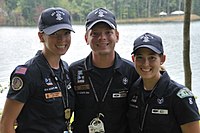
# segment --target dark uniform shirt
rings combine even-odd
[[[25,104],[17,119],[17,123],[18,125],[16,129],[16,133],[62,133],[66,128],[65,120],[64,115],[64,108],[63,99],[67,105],[67,101],[69,101],[68,107],[73,107],[73,94],[70,89],[71,87],[69,78],[68,73],[68,66],[66,62],[60,61],[63,65],[63,70],[57,70],[57,73],[54,69],[55,74],[58,78],[58,82],[60,86],[60,89],[58,86],[52,75],[51,69],[48,66],[46,60],[40,50],[34,58],[30,60],[24,65],[17,66],[11,75],[11,79],[10,88],[8,93],[7,98],[16,100]],[[67,99],[68,96],[68,100]]]
[[[88,133],[88,126],[93,119],[97,117],[100,112],[104,115],[100,118],[104,124],[105,132],[108,133],[127,133],[127,119],[126,114],[128,106],[127,99],[127,94],[133,82],[137,80],[139,76],[135,70],[133,63],[121,58],[116,52],[115,62],[113,66],[109,68],[105,68],[101,69],[96,67],[92,65],[92,56],[91,54],[85,59],[76,62],[70,65],[69,69],[72,82],[72,87],[75,91],[75,117],[73,125],[74,127],[74,133]]]
[[[187,123],[200,120],[200,118],[194,96],[187,88],[171,80],[167,73],[168,72],[162,72],[162,75],[156,86],[154,90],[150,92],[145,92],[150,95],[145,95],[143,88],[143,83],[140,78],[134,85],[129,95],[129,112],[128,110],[129,125],[132,133],[182,133],[180,126]]]

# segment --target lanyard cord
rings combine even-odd
[[[145,106],[144,115],[143,113],[142,122],[140,128],[140,129],[142,132],[144,128],[144,124],[147,112],[149,106],[149,102],[151,98],[153,93],[157,86],[157,83],[152,90],[148,98],[147,103]],[[142,94],[143,100],[144,98],[144,94]]]
[[[64,66],[62,60],[61,61],[61,69],[63,77],[62,78],[64,81],[65,90],[66,98],[66,104],[64,101],[65,105],[65,108],[68,108],[69,106],[69,99],[68,88],[66,76],[66,71],[65,73]],[[62,92],[62,91],[61,90],[61,92]],[[64,97],[63,98],[64,100]]]
[[[63,105],[65,110],[68,106],[69,108],[68,94],[67,89],[66,85],[67,87],[66,82],[66,78],[64,78],[66,76],[64,70],[62,60],[60,64],[61,70],[61,75],[62,81],[64,79],[64,83],[67,100],[67,104],[65,101],[63,93],[59,83],[58,78],[49,64],[47,60],[43,54],[42,54],[48,67],[49,68],[56,83],[56,84],[62,95],[61,99],[62,98]]]
[[[92,88],[96,101],[99,102],[99,98],[98,97],[95,89],[91,79],[89,75],[88,76],[89,82]],[[102,102],[104,102],[107,95],[109,89],[111,85],[113,79],[113,75],[109,81],[109,83],[106,89],[106,92],[105,92],[103,97],[101,101]],[[84,63],[85,70],[87,71],[88,69],[87,70],[86,60]]]

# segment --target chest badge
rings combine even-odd
[[[163,98],[158,98],[157,101],[158,104],[163,104],[164,102],[164,98],[162,97]]]
[[[53,84],[50,78],[45,78],[45,81],[46,85],[50,86],[53,85]]]
[[[84,77],[83,70],[78,70],[77,75],[77,83],[84,83],[85,79],[84,81]]]
[[[128,78],[126,77],[125,76],[122,80],[122,81],[124,85],[128,84]]]

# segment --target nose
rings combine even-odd
[[[64,34],[58,34],[60,35],[57,34],[56,38],[58,39],[56,40],[62,41],[68,37]]]
[[[99,39],[105,39],[106,38],[106,34],[103,32],[99,34]]]
[[[143,58],[143,64],[144,66],[148,66],[149,65],[149,61],[147,57],[145,58]]]

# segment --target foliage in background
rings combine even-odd
[[[110,10],[115,14],[117,19],[119,20],[124,19],[129,19],[149,17],[154,17],[158,16],[159,12],[163,11],[169,14],[174,11],[177,10],[184,10],[184,0],[0,0],[0,9],[2,9],[6,12],[6,16],[4,13],[5,25],[21,25],[28,26],[35,25],[37,24],[37,20],[40,13],[43,9],[50,7],[55,7],[59,6],[65,8],[71,12],[72,16],[73,22],[82,24],[85,20],[85,16],[92,10],[98,7],[104,7]],[[193,0],[192,11],[192,13],[199,15],[200,15],[200,0]]]

